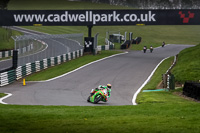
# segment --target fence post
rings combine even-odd
[[[13,50],[13,56],[12,61],[13,65],[12,68],[15,69],[17,68],[18,64],[18,51],[17,50]]]

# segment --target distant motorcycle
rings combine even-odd
[[[88,102],[92,102],[92,103],[96,104],[101,101],[106,102],[107,102],[108,93],[106,88],[105,90],[104,88],[102,89],[95,88],[97,89],[92,89],[90,95],[87,100]]]

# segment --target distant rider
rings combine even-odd
[[[111,95],[111,86],[112,88],[111,84],[107,84],[107,86],[101,85],[98,86],[98,88],[96,88],[91,92],[91,96],[94,95],[95,92],[102,89],[106,89],[107,91],[108,97],[112,96]]]
[[[150,47],[150,51],[152,54],[153,50],[153,47],[151,45]]]
[[[165,42],[163,40],[162,47],[166,46],[165,45]]]
[[[143,48],[144,53],[146,53],[147,47],[145,45]]]

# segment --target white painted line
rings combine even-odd
[[[40,81],[27,81],[30,82],[46,82],[54,80],[65,76],[77,71],[85,67],[95,63],[98,62],[99,62],[106,59],[114,57],[119,55],[126,54],[129,52],[125,52],[123,53],[112,55],[108,57],[103,58],[89,63],[78,68],[74,70],[59,76],[48,80]]]
[[[10,93],[6,93],[4,94],[8,94],[7,95],[1,98],[0,99],[0,104],[8,104],[4,102],[3,101],[3,100],[13,95]]]
[[[137,96],[145,85],[147,84],[155,72],[156,70],[163,61],[169,58],[170,57],[167,57],[163,59],[154,69],[151,73],[149,77],[147,79],[137,91],[133,96],[132,103],[133,105],[137,105],[136,100]]]
[[[32,54],[24,55],[26,56],[22,56],[18,57],[21,58],[33,55],[40,53],[44,51],[48,48],[48,44],[46,43],[42,45],[45,45],[45,48],[44,49],[40,48],[38,51],[38,52]],[[41,51],[39,50],[42,49]]]
[[[4,59],[6,60],[1,60],[0,62],[4,62],[12,59]]]
[[[175,64],[177,59],[175,55],[174,57],[174,59],[173,63],[170,67],[166,72],[166,75],[172,68],[172,66],[173,68]]]

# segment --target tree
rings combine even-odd
[[[7,9],[7,5],[9,1],[10,0],[1,0],[0,3],[0,9],[2,10]]]
[[[107,3],[111,5],[121,5],[125,6],[132,7],[140,9],[200,9],[200,1],[198,0],[81,0],[84,1],[88,1],[96,3]]]

